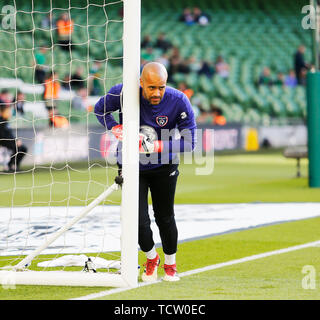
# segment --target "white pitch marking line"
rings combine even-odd
[[[220,263],[180,273],[179,274],[180,277],[183,277],[221,268],[233,265],[255,260],[271,256],[285,253],[290,252],[320,245],[320,240],[316,240],[318,241],[311,242],[282,249],[271,251],[242,258]],[[70,300],[89,300],[98,298],[106,296],[113,294],[131,290],[136,288],[117,288],[115,289],[107,290],[81,297],[72,299]],[[139,283],[138,288],[141,287],[158,283],[163,281],[159,280],[154,282],[149,282]]]

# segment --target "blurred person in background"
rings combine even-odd
[[[173,46],[171,49],[169,54],[170,58],[174,59],[178,59],[181,60],[182,58],[180,53],[180,49],[176,46]]]
[[[271,75],[271,72],[269,68],[268,67],[264,67],[262,72],[260,76],[259,77],[258,81],[258,85],[267,85],[271,86],[273,83]]]
[[[213,106],[212,108],[213,120],[213,124],[221,126],[226,125],[226,118],[224,117],[222,109],[218,107]]]
[[[71,38],[73,31],[73,20],[71,19],[70,18],[68,13],[63,13],[57,21],[56,25],[57,27],[58,41],[61,48],[62,49],[67,51],[72,48],[71,47]]]
[[[46,46],[41,46],[39,50],[36,51],[35,56],[35,65],[34,63],[35,69],[35,79],[37,83],[41,83],[42,84],[45,82],[46,74],[49,68],[47,64],[47,54],[48,48],[44,47]]]
[[[193,25],[195,22],[195,20],[192,12],[190,8],[185,8],[183,11],[183,12],[179,19],[180,22],[184,22],[187,25]]]
[[[69,122],[67,118],[59,114],[59,112],[57,108],[56,107],[49,109],[49,127],[59,128],[63,128],[64,129],[69,127]]]
[[[210,22],[210,16],[202,11],[200,8],[196,7],[194,8],[193,9],[193,17],[195,22],[200,25],[204,26],[209,24]]]
[[[305,84],[305,78],[306,72],[309,68],[310,66],[305,61],[304,55],[305,51],[305,47],[304,45],[300,45],[294,55],[294,68],[298,85],[302,85]]]
[[[52,29],[56,27],[56,22],[53,18],[53,15],[49,13],[41,20],[41,25],[42,29]]]
[[[5,170],[7,172],[16,172],[20,171],[20,164],[27,151],[27,149],[20,139],[16,139],[13,134],[12,129],[8,125],[10,119],[12,114],[11,104],[0,104],[0,145],[8,149],[11,153],[10,159]]]
[[[53,71],[48,77],[45,81],[44,88],[44,99],[46,108],[48,112],[49,117],[52,110],[52,109],[57,108],[57,102],[59,97],[60,89],[60,84],[58,78],[58,73],[54,71]],[[49,125],[51,125],[50,122],[49,120]]]
[[[169,58],[168,54],[165,53],[163,54],[158,58],[157,57],[156,61],[162,64],[167,68],[169,67]]]
[[[203,110],[201,106],[200,105],[199,112],[197,119],[197,123],[208,124],[212,124],[213,122],[213,114],[210,112]]]
[[[13,115],[20,114],[20,115],[24,115],[25,113],[24,111],[25,97],[24,93],[20,91],[18,91],[16,96],[14,100],[13,101],[14,110],[13,111]]]
[[[85,87],[81,87],[83,88],[79,88],[76,92],[76,94],[72,99],[72,108],[76,110],[91,112],[93,108],[93,106],[89,104],[87,90]]]
[[[181,59],[180,63],[179,64],[178,71],[179,73],[188,74],[191,72],[190,64],[189,63],[189,59]]]
[[[199,72],[202,66],[202,63],[198,60],[197,59],[195,56],[191,56],[188,58],[188,62],[191,72],[197,72],[195,73]]]
[[[209,63],[211,62],[205,61],[201,61],[201,66],[198,72],[199,75],[204,75],[208,77],[208,78],[212,78],[215,72],[215,71],[214,67]]]
[[[83,73],[83,68],[79,67],[78,67],[75,72],[71,75],[70,81],[71,89],[76,91],[77,90],[81,88],[86,87],[85,81]]]
[[[168,82],[173,83],[175,83],[174,76],[174,74],[179,73],[183,74],[187,74],[191,72],[191,71],[188,60],[186,59],[181,59],[180,57],[176,56],[170,58],[170,62],[168,70]]]
[[[172,44],[168,39],[167,41],[166,36],[163,32],[159,34],[155,43],[154,47],[158,49],[162,50],[163,53],[166,53],[171,47],[172,49]]]
[[[147,47],[141,54],[141,58],[147,61],[148,62],[153,61],[155,58],[154,49],[151,47]]]
[[[285,77],[285,81],[284,82],[285,86],[294,88],[295,87],[297,86],[297,81],[294,70],[292,68],[289,72],[289,74]]]
[[[218,56],[215,65],[215,70],[217,74],[223,78],[228,78],[229,74],[230,67],[229,66],[224,60],[222,56]]]
[[[190,100],[194,93],[194,91],[190,88],[188,88],[187,84],[184,82],[180,82],[178,85],[178,90],[184,93],[188,98]]]
[[[0,105],[6,105],[10,106],[12,102],[12,96],[9,91],[10,90],[4,89],[0,92]]]
[[[152,40],[150,35],[145,35],[142,40],[141,45],[141,49],[145,49],[149,47],[153,47],[153,45]]]
[[[69,74],[66,74],[61,81],[61,88],[65,89],[63,90],[69,90],[67,91],[71,90],[71,84],[70,86],[71,78]]]
[[[284,85],[285,75],[281,72],[280,71],[277,75],[277,78],[273,81],[273,85],[283,86]]]
[[[100,80],[101,79],[98,79],[103,77],[101,69],[102,65],[101,61],[95,60],[92,66],[89,71],[88,85],[88,89],[89,95],[95,96],[100,95],[101,95],[102,91]]]

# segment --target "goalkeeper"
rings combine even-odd
[[[188,98],[181,92],[167,85],[167,71],[161,63],[151,62],[144,66],[140,80],[140,139],[139,143],[140,161],[139,184],[139,245],[142,251],[146,253],[147,260],[142,277],[142,281],[157,281],[157,268],[160,262],[159,255],[156,250],[150,225],[151,223],[148,211],[148,193],[150,189],[155,219],[160,235],[165,258],[164,265],[165,275],[163,280],[170,281],[179,281],[176,265],[176,258],[178,235],[174,214],[174,201],[177,179],[179,174],[178,167],[178,152],[190,152],[194,149],[196,124],[193,111]],[[121,155],[122,123],[121,104],[122,84],[118,84],[110,89],[107,95],[101,98],[95,106],[95,113],[100,123],[112,132],[120,142],[118,148],[118,165],[121,170]],[[116,122],[111,113],[120,110],[119,123]],[[175,129],[180,135],[167,135]]]

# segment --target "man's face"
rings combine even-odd
[[[166,86],[166,79],[156,77],[152,79],[146,79],[140,80],[140,84],[142,88],[143,97],[147,100],[148,100],[150,104],[154,105],[158,105],[161,101],[164,95]]]
[[[2,93],[1,96],[1,100],[2,100],[7,103],[9,103],[11,101],[10,98],[10,94],[6,92],[4,93]]]
[[[2,115],[1,113],[3,119],[6,120],[10,119],[12,112],[11,113],[11,109],[12,108],[8,107],[6,108],[2,111]]]

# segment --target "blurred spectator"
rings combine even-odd
[[[102,94],[102,90],[100,82],[100,78],[102,78],[101,71],[101,65],[102,65],[101,61],[95,60],[90,70],[89,69],[88,88],[89,95],[98,96]]]
[[[71,90],[71,79],[69,74],[66,74],[63,78],[61,82],[61,87],[65,90]]]
[[[158,62],[162,64],[166,67],[166,70],[169,66],[169,59],[168,54],[165,53],[163,54],[155,60]]]
[[[194,20],[197,24],[202,25],[204,26],[209,24],[210,23],[210,19],[209,15],[203,12],[202,11],[200,8],[196,7],[194,8],[193,9],[193,16]]]
[[[49,68],[47,64],[47,50],[48,50],[45,46],[41,46],[39,50],[35,52],[35,79],[37,83],[44,83],[46,76],[46,74]]]
[[[165,35],[164,33],[160,33],[158,36],[158,37],[154,46],[155,46],[155,48],[161,49],[163,53],[167,52],[172,46],[172,43],[168,40],[167,40]]]
[[[92,111],[93,107],[90,104],[88,100],[88,98],[87,89],[83,87],[81,88],[80,88],[76,91],[76,95],[72,98],[72,108],[76,110],[84,111],[88,111],[88,112]]]
[[[59,97],[60,89],[60,85],[57,72],[52,72],[45,81],[44,88],[44,97],[45,105],[48,111],[48,112],[52,109],[57,107],[57,101]]]
[[[273,84],[273,82],[271,76],[271,72],[269,68],[268,67],[264,67],[262,72],[258,80],[258,85],[269,85],[269,86]]]
[[[52,29],[56,27],[56,22],[53,18],[53,17],[52,13],[48,13],[41,21],[41,27],[44,29],[48,29],[46,30]]]
[[[174,74],[177,73],[187,74],[191,72],[190,66],[188,60],[186,59],[181,59],[177,57],[175,57],[170,59],[170,62],[168,70],[168,82],[175,83],[175,82],[173,79]]]
[[[222,109],[217,107],[213,106],[212,110],[213,116],[213,124],[216,125],[222,126],[226,124],[226,119],[223,115],[223,113]]]
[[[73,31],[73,20],[69,18],[69,14],[67,13],[63,13],[59,19],[56,24],[57,25],[57,29],[58,37],[59,44],[63,50],[67,50],[71,49],[71,38]]]
[[[178,72],[180,73],[187,74],[191,72],[189,61],[188,59],[182,59],[179,64],[178,67]]]
[[[3,105],[10,106],[12,102],[12,96],[8,90],[7,89],[3,89],[0,94],[0,106]]]
[[[213,122],[213,116],[211,112],[206,111],[202,110],[201,105],[200,107],[200,113],[197,118],[197,122],[200,123],[212,124]]]
[[[305,47],[304,45],[300,45],[294,55],[294,68],[298,85],[303,85],[305,81],[305,75],[307,69],[308,71],[309,66],[310,65],[305,62],[304,54],[305,52]]]
[[[69,122],[67,118],[59,114],[58,110],[56,107],[49,109],[49,125],[50,127],[59,128],[66,128],[69,126]]]
[[[28,149],[23,145],[21,140],[15,138],[13,134],[12,129],[9,128],[8,123],[11,117],[12,113],[11,106],[7,104],[0,104],[0,145],[8,149],[11,153],[10,159],[5,170],[7,172],[16,172],[20,171],[20,164]]]
[[[141,49],[145,49],[149,47],[153,47],[153,45],[150,35],[145,35],[142,40],[141,45]]]
[[[179,21],[183,22],[188,25],[193,25],[195,22],[194,17],[190,8],[185,8],[182,15],[180,16]]]
[[[170,59],[176,59],[180,60],[181,58],[180,49],[178,47],[174,46],[173,46],[170,51],[169,56],[170,54]]]
[[[13,99],[14,112],[13,110],[14,114],[12,115],[21,114],[19,115],[24,115],[25,113],[24,111],[25,97],[24,93],[20,91],[18,91],[16,96],[14,100]]]
[[[289,72],[289,74],[285,77],[285,81],[284,82],[285,86],[292,87],[292,88],[297,86],[297,81],[294,70],[291,69]]]
[[[285,81],[284,74],[281,72],[280,71],[277,75],[277,78],[273,81],[273,85],[277,85],[282,86],[284,85],[284,79]]]
[[[174,83],[173,77],[175,73],[179,72],[180,58],[176,57],[171,57],[170,60],[169,67],[167,71],[168,71],[168,82],[170,83]]]
[[[198,73],[202,66],[201,62],[197,60],[195,56],[192,56],[188,58],[188,62],[191,72],[195,72]]]
[[[201,63],[201,67],[199,71],[198,72],[199,75],[204,75],[208,77],[208,78],[212,78],[213,74],[214,76],[215,71],[214,69],[208,61],[202,61]]]
[[[178,90],[179,90],[185,94],[188,98],[190,100],[194,93],[194,91],[190,88],[188,88],[187,84],[184,82],[180,82],[178,86]]]
[[[229,74],[229,66],[224,60],[222,56],[218,56],[216,61],[215,68],[216,73],[223,78],[228,78]]]
[[[198,118],[200,114],[200,110],[198,106],[193,104],[192,103],[192,107],[196,121],[197,121],[197,117]]]
[[[153,51],[153,48],[151,47],[147,47],[144,52],[141,53],[141,58],[149,62],[153,61],[155,59],[155,55]]]
[[[76,69],[76,70],[72,75],[70,81],[71,89],[73,90],[77,90],[81,88],[86,87],[86,86],[83,74],[83,68],[80,67]]]

